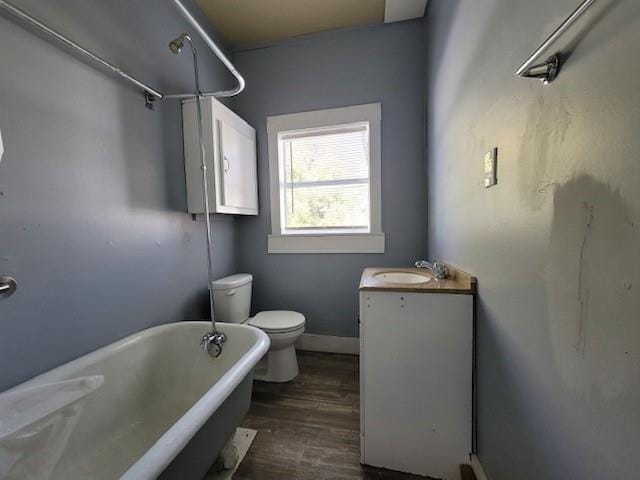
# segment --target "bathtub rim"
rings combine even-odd
[[[266,333],[257,328],[241,324],[218,323],[219,330],[230,336],[236,331],[244,331],[253,335],[255,340],[246,353],[224,374],[212,385],[210,389],[187,410],[184,415],[168,428],[149,450],[125,471],[121,479],[131,480],[156,478],[165,469],[231,393],[253,369],[268,350],[270,341]],[[137,332],[38,375],[1,393],[5,393],[30,386],[38,383],[48,376],[51,381],[56,381],[77,369],[100,361],[127,348],[131,345],[149,338],[180,327],[196,326],[200,327],[210,325],[209,321],[179,321],[151,327]]]

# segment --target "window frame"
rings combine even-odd
[[[268,253],[384,253],[385,245],[385,236],[382,230],[381,199],[381,103],[373,103],[362,105],[312,111],[267,117],[268,150],[271,215],[271,232],[268,236]],[[280,145],[279,133],[300,130],[333,127],[366,121],[369,125],[369,163],[370,231],[366,233],[353,233],[333,232],[308,234],[304,233],[288,234],[282,231],[282,195],[279,151]]]

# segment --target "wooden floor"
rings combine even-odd
[[[258,431],[257,438],[234,476],[234,480],[333,480],[372,479],[383,480],[424,478],[401,473],[360,466],[359,459],[359,387],[358,357],[347,355],[299,352],[300,375],[292,382],[281,384],[255,382],[251,409],[243,425]]]

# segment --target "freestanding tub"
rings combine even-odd
[[[36,377],[10,390],[49,384],[80,377],[104,376],[104,383],[84,400],[79,418],[51,477],[55,479],[150,479],[157,478],[201,480],[249,409],[253,368],[269,348],[269,339],[265,333],[252,327],[232,324],[219,324],[219,329],[228,336],[222,355],[216,359],[210,358],[199,346],[200,339],[210,328],[209,322],[180,322],[156,327],[137,333]]]

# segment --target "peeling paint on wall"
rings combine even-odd
[[[547,200],[545,196],[539,194],[553,189],[558,183],[548,179],[554,179],[559,169],[553,162],[562,157],[560,152],[566,140],[567,134],[572,122],[572,118],[565,101],[560,96],[560,100],[550,105],[545,105],[545,99],[544,92],[540,89],[534,102],[528,110],[518,157],[518,190],[521,202],[532,210],[539,210]]]

